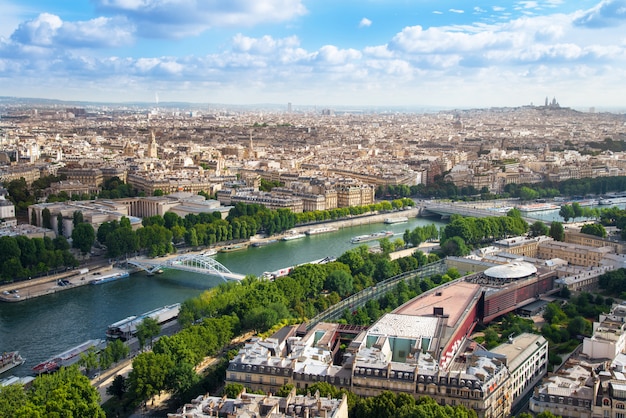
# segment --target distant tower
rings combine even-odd
[[[545,102],[545,107],[548,107],[549,104],[549,100],[547,96],[546,95]]]
[[[287,105],[287,111],[288,113],[292,113],[292,104],[290,101]]]
[[[157,145],[155,136],[154,131],[151,131],[151,140],[148,146],[147,155],[148,158],[157,158]]]

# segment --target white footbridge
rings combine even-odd
[[[241,281],[245,276],[231,271],[220,263],[207,255],[197,254],[187,254],[179,256],[166,258],[140,258],[128,259],[125,263],[139,268],[150,274],[153,274],[164,269],[173,269],[208,275],[221,277],[224,281],[231,280]]]

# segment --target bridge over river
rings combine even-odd
[[[149,274],[153,274],[165,269],[171,269],[180,270],[220,277],[225,281],[230,280],[234,280],[239,281],[245,278],[245,275],[232,272],[219,262],[209,256],[201,254],[186,254],[181,256],[162,258],[154,258],[138,257],[126,260],[126,264],[139,268],[145,271]]]

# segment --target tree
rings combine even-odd
[[[31,390],[28,394],[29,401],[33,403],[38,414],[31,416],[52,417],[90,417],[105,418],[105,414],[100,405],[100,396],[96,388],[92,386],[89,379],[80,373],[77,366],[62,368],[54,374],[38,376],[33,382]]]
[[[563,241],[564,239],[564,228],[562,223],[557,221],[552,221],[550,227],[549,234],[554,240],[559,241]]]
[[[51,214],[49,209],[45,207],[42,211],[42,226],[43,228],[52,229],[51,220]]]
[[[350,295],[353,291],[353,277],[350,273],[343,270],[335,270],[329,274],[325,281],[324,288],[332,292],[335,291],[342,297]]]
[[[226,385],[225,384],[223,391],[223,393],[227,398],[234,399],[238,398],[241,393],[243,392],[244,388],[244,386],[240,384],[236,383],[230,383]]]
[[[99,364],[98,357],[96,353],[95,348],[91,347],[85,353],[81,353],[80,358],[77,365],[84,367],[86,371],[87,376],[90,376],[92,372],[98,368]]]
[[[84,222],[83,215],[82,211],[77,210],[73,212],[73,226],[75,227],[79,224],[83,222]]]
[[[83,254],[85,254],[89,252],[95,241],[95,232],[92,225],[89,223],[80,223],[73,229],[72,234],[73,247],[80,249]]]
[[[128,391],[128,380],[121,375],[116,375],[111,385],[105,390],[108,395],[114,396],[121,400]]]
[[[157,354],[153,352],[145,352],[136,356],[132,363],[133,368],[129,375],[129,392],[134,395],[137,399],[146,400],[157,395],[166,388],[166,382],[169,371],[174,365],[172,358],[165,354]]]
[[[140,348],[144,346],[146,341],[150,339],[150,345],[152,345],[152,339],[160,334],[161,328],[157,320],[149,317],[147,317],[137,326],[136,335],[139,341]]]
[[[60,236],[64,235],[64,228],[63,221],[63,217],[61,213],[58,213],[56,218],[57,222],[57,234]]]
[[[581,227],[581,233],[588,234],[600,237],[602,238],[606,238],[607,234],[605,227],[598,223],[594,223],[592,224],[586,224]]]
[[[550,229],[549,228],[543,221],[537,221],[530,225],[529,230],[529,235],[532,237],[536,237],[546,235],[548,234]]]
[[[565,222],[568,222],[570,218],[571,219],[575,217],[574,209],[570,205],[566,204],[562,205],[559,211],[559,215],[563,218]]]

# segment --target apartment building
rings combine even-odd
[[[538,253],[538,258],[548,259],[559,258],[567,261],[571,264],[590,267],[595,266],[600,266],[603,258],[607,254],[612,254],[616,252],[613,247],[608,246],[597,248],[588,246],[556,241],[544,241],[539,244]]]

